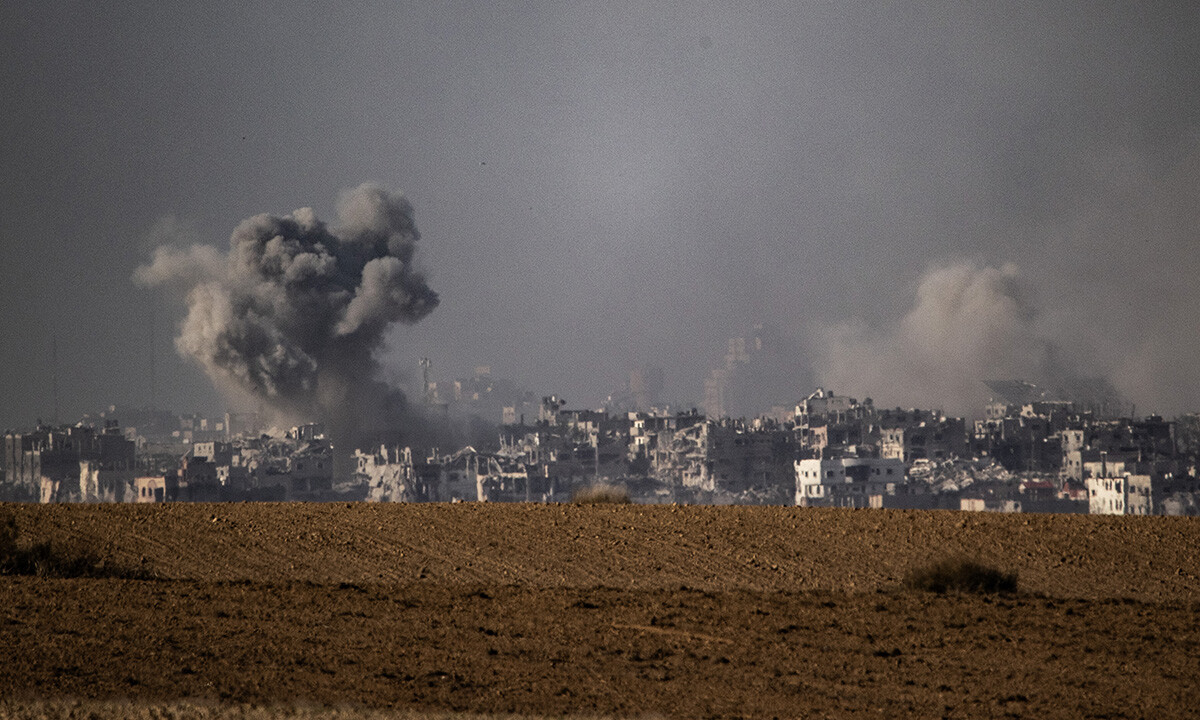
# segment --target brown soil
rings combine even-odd
[[[112,564],[144,571],[149,580],[0,577],[0,716],[48,706],[65,717],[78,699],[88,708],[196,700],[225,707],[278,706],[427,709],[488,714],[705,717],[1184,717],[1200,708],[1200,521],[1189,518],[1128,518],[727,507],[239,504],[150,506],[2,506],[0,516],[14,516],[23,539],[88,549]],[[962,555],[1019,575],[1020,592],[1007,596],[937,595],[900,588],[905,571],[946,555]]]

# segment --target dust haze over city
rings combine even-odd
[[[0,642],[0,717],[408,718],[1191,717],[1199,706],[1200,371],[1200,3],[1115,1],[477,2],[49,2],[10,0],[0,4]]]
[[[4,175],[0,188],[2,425],[30,426],[39,418],[69,419],[112,404],[214,413],[261,402],[214,386],[182,334],[188,284],[141,281],[162,252],[199,252],[217,263],[243,219],[294,212],[339,227],[338,201],[362,186],[409,204],[420,239],[403,263],[435,300],[410,311],[382,312],[354,372],[420,396],[422,357],[443,382],[482,366],[540,394],[557,393],[577,407],[597,407],[639,368],[663,369],[662,402],[681,408],[703,404],[705,378],[721,363],[728,341],[761,324],[766,340],[752,398],[731,402],[729,412],[748,416],[798,400],[820,385],[890,406],[936,407],[968,417],[980,412],[990,378],[1018,378],[1049,384],[1103,377],[1141,413],[1175,414],[1200,409],[1195,327],[1200,249],[1195,237],[1200,165],[1199,12],[1189,3],[1008,3],[992,6],[812,2],[733,8],[718,3],[546,4],[225,4],[203,7],[10,3],[1,12]]]

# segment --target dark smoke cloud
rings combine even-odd
[[[338,224],[328,227],[307,207],[285,216],[262,214],[243,221],[233,232],[227,254],[204,244],[182,249],[164,246],[155,249],[152,262],[137,269],[135,278],[145,285],[186,290],[188,311],[175,343],[180,353],[195,360],[221,389],[249,394],[289,419],[320,419],[326,422],[343,452],[382,433],[395,434],[408,419],[403,395],[376,379],[379,367],[373,354],[381,347],[385,330],[394,322],[416,323],[437,307],[439,298],[413,264],[418,234],[409,202],[400,195],[367,183],[343,194],[338,204]]]

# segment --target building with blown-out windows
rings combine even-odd
[[[862,508],[871,507],[871,496],[893,494],[906,483],[905,465],[902,460],[894,458],[862,458],[849,457],[833,459],[807,459],[794,461],[795,475],[796,505],[804,507],[841,507]]]

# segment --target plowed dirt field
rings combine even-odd
[[[191,717],[451,717],[443,714],[616,717],[1196,717],[1200,712],[1200,520],[747,507],[509,505],[183,504],[162,506],[0,506],[0,520],[14,516],[22,541],[85,549],[149,579],[0,577],[0,716]],[[1019,592],[1008,595],[933,594],[901,588],[906,571],[949,555],[966,556],[1019,575]]]

